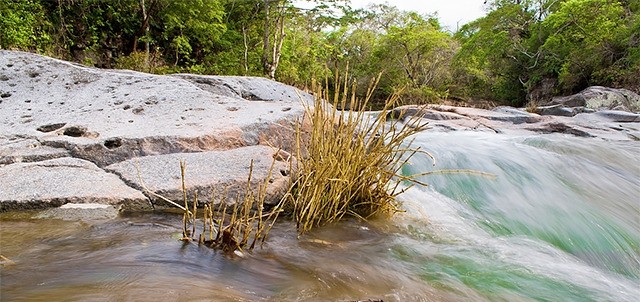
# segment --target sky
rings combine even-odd
[[[447,27],[452,31],[457,31],[457,26],[461,26],[467,23],[485,15],[485,12],[483,8],[484,0],[351,0],[352,7],[357,8],[365,7],[370,3],[374,3],[378,4],[387,2],[387,3],[397,7],[402,10],[411,11],[417,11],[418,13],[425,14],[437,12],[440,21],[443,26]]]

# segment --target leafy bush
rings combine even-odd
[[[42,6],[38,1],[26,0],[17,1],[13,0],[0,0],[0,48],[6,49],[35,50],[43,51],[51,39],[45,29],[50,25],[46,20],[44,11]]]

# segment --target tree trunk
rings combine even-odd
[[[150,47],[150,44],[148,39],[149,33],[149,16],[148,16],[145,4],[145,0],[140,0],[140,4],[142,13],[143,21],[143,31],[145,39],[145,54],[144,67],[147,72],[149,69]]]
[[[263,44],[262,65],[264,75],[271,79],[275,79],[275,73],[277,69],[281,55],[281,51],[285,36],[285,31],[284,27],[285,23],[285,17],[286,1],[278,0],[264,0],[265,6],[265,18]],[[272,9],[271,5],[275,3],[275,10]]]
[[[265,0],[264,3],[265,7],[264,8],[265,15],[263,43],[263,51],[261,61],[263,69],[264,74],[267,75],[267,72],[270,68],[269,63],[269,59],[268,61],[269,56],[268,52],[270,43],[270,8],[271,0]]]
[[[248,75],[249,70],[248,61],[248,53],[249,49],[248,47],[246,29],[244,25],[243,24],[242,31],[243,35],[244,51],[244,68],[245,72],[244,74],[245,76]]]

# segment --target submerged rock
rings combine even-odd
[[[119,210],[115,206],[102,204],[84,203],[82,204],[68,203],[56,208],[52,208],[42,211],[35,216],[35,218],[48,219],[58,219],[70,221],[76,221],[80,220],[87,221],[104,220],[117,218]]]
[[[16,187],[3,187],[3,194],[0,200],[2,210],[21,207],[55,206],[70,202],[129,203],[148,202],[139,187],[130,187],[104,167],[135,159],[175,153],[174,163],[165,162],[154,170],[179,168],[178,158],[188,158],[189,169],[211,165],[210,158],[197,158],[192,154],[217,150],[231,150],[247,146],[266,145],[278,147],[290,151],[295,141],[294,122],[301,118],[305,112],[304,105],[313,99],[310,95],[292,87],[265,78],[205,76],[183,74],[162,76],[123,70],[101,70],[29,53],[0,50],[0,72],[3,76],[0,86],[0,125],[0,165],[4,165],[3,176],[22,174],[22,180],[11,180]],[[75,159],[93,165],[91,169],[75,167],[62,169],[42,166],[43,162],[58,158]],[[248,166],[251,158],[269,163],[274,159],[265,153],[248,154],[238,151],[237,158],[225,157],[224,160]],[[138,193],[119,195],[110,182],[100,182],[101,177],[107,176],[120,180],[124,192]],[[32,189],[25,184],[36,181],[40,172],[45,174],[47,185],[38,184]],[[256,181],[266,174],[263,164],[255,169]],[[92,197],[93,191],[104,192],[106,196]],[[97,177],[98,172],[105,174]]]

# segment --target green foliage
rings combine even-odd
[[[63,58],[83,62],[90,62],[100,67],[112,67],[113,59],[117,57],[122,49],[129,48],[137,30],[141,26],[141,22],[136,11],[139,7],[139,0],[125,0],[109,2],[96,0],[85,0],[81,1],[40,1],[46,10],[53,29],[52,35],[53,39],[51,47]]]
[[[181,64],[188,65],[192,65],[202,61],[207,54],[213,50],[214,46],[225,31],[226,27],[223,20],[224,12],[222,4],[216,0],[188,0],[176,1],[164,0],[165,2],[160,13],[159,20],[153,30],[158,32],[157,35],[160,36],[159,43],[166,51],[165,56],[173,61],[175,65]]]
[[[455,92],[522,105],[526,98],[532,99],[542,96],[548,97],[558,93],[574,93],[591,85],[620,86],[635,89],[640,85],[637,64],[638,31],[637,22],[638,14],[637,1],[594,0],[540,1],[516,1],[503,0],[492,2],[492,11],[486,16],[463,27],[456,35],[463,45],[453,62],[456,78],[461,80]],[[550,92],[546,83],[559,83]]]
[[[474,96],[478,98],[498,100],[506,103],[519,104],[525,101],[523,82],[527,79],[529,71],[527,67],[531,64],[527,46],[527,39],[530,35],[530,22],[533,17],[532,13],[523,9],[520,5],[508,3],[491,12],[486,16],[462,27],[457,36],[462,43],[460,51],[455,55],[453,64],[455,72],[462,88],[462,94]]]
[[[557,74],[563,90],[569,92],[577,90],[596,83],[611,84],[612,80],[606,73],[597,76],[599,70],[604,69],[612,65],[624,55],[621,51],[624,47],[621,32],[628,33],[625,28],[624,10],[620,2],[608,0],[570,0],[563,3],[558,11],[550,15],[541,25],[547,34],[546,39],[541,49],[545,55],[545,67],[547,72]]]
[[[444,32],[435,18],[411,12],[403,12],[386,5],[372,7],[373,12],[366,12],[354,25],[339,28],[328,34],[329,43],[333,46],[331,57],[329,61],[332,68],[344,69],[348,64],[352,79],[365,88],[379,73],[384,74],[373,96],[375,100],[382,101],[400,90],[405,92],[401,97],[408,102],[428,102],[447,94],[448,87],[453,81],[450,67],[451,59],[459,45],[449,33]],[[358,96],[364,96],[365,91],[359,89]]]
[[[435,102],[449,96],[464,99],[483,99],[513,105],[522,105],[529,101],[541,101],[555,95],[575,92],[591,85],[624,87],[640,92],[640,3],[636,0],[489,0],[487,15],[464,26],[455,35],[444,30],[434,16],[402,11],[388,4],[374,5],[357,11],[337,0],[309,0],[316,5],[309,9],[299,9],[293,0],[121,0],[115,1],[93,0],[0,0],[0,47],[38,52],[104,68],[125,68],[154,73],[188,72],[192,73],[267,76],[306,89],[313,78],[334,80],[328,70],[350,70],[350,80],[359,83],[356,94],[365,97],[367,85],[381,73],[380,83],[372,95],[374,105],[397,92],[405,103]],[[279,29],[284,25],[284,37]]]
[[[395,88],[406,87],[413,89],[419,88],[423,90],[440,91],[446,90],[446,86],[451,82],[451,77],[449,65],[456,49],[456,44],[447,33],[441,31],[437,20],[421,16],[416,13],[402,13],[396,21],[400,24],[390,26],[387,31],[381,38],[380,44],[376,52],[384,72],[391,75],[389,83],[382,82],[382,86],[391,86]]]
[[[30,0],[0,0],[0,48],[9,49],[15,49],[35,51],[43,51],[50,40],[50,37],[47,32],[49,25],[44,15],[44,11],[42,6],[38,1]]]
[[[431,87],[427,86],[423,86],[419,87],[408,88],[402,89],[397,92],[398,96],[398,103],[403,105],[420,104],[438,103],[440,101],[448,98],[448,91],[438,91]]]
[[[289,22],[286,31],[287,38],[284,42],[282,52],[281,62],[275,77],[282,82],[300,87],[310,87],[312,79],[322,79],[329,76],[327,65],[327,61],[332,51],[332,45],[328,44],[324,33],[310,29],[310,19],[302,17],[293,19]]]

